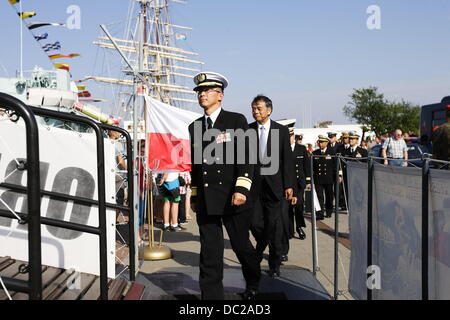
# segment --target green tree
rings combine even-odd
[[[405,132],[413,132],[418,133],[419,128],[420,124],[420,106],[415,106],[408,102],[402,100],[401,102],[397,103],[389,103],[390,119],[388,127],[389,131],[391,132],[398,128]]]
[[[412,104],[403,100],[400,102],[391,102],[385,99],[383,94],[378,92],[378,87],[368,87],[370,88],[355,89],[352,95],[350,96],[351,100],[343,109],[344,114],[351,120],[355,120],[360,124],[364,126],[364,130],[374,131],[376,135],[380,135],[392,132],[396,129],[400,129],[404,132],[417,132],[419,128],[420,116],[420,107]]]
[[[383,94],[377,92],[377,87],[368,87],[370,88],[355,89],[352,95],[350,96],[351,100],[343,109],[344,114],[350,119],[353,119],[365,127],[364,130],[374,131],[376,135],[380,135],[384,133],[388,130],[386,126],[386,118],[388,115],[388,104]]]

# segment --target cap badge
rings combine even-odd
[[[204,82],[207,78],[206,74],[202,73],[197,76],[197,80],[199,83]]]

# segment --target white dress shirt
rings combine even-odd
[[[261,160],[267,153],[267,143],[270,127],[270,125],[271,121],[269,120],[263,125],[262,125],[258,123],[258,133],[259,139],[260,155]]]
[[[209,116],[205,114],[205,124],[206,128],[208,128],[208,124],[207,119],[210,118],[211,118],[212,124],[213,127],[221,111],[221,107],[220,107],[216,110]]]

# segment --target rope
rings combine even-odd
[[[0,180],[0,183],[2,183],[6,182],[7,179],[18,170],[17,168],[15,169],[4,178]]]
[[[1,276],[0,277],[0,281],[1,285],[7,296],[9,300],[13,300],[10,295],[9,292],[4,284],[4,283]]]
[[[0,202],[16,217],[19,221],[19,222],[23,221],[15,212],[15,211],[10,208],[2,198],[0,198]]]

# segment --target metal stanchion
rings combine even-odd
[[[370,267],[372,264],[372,235],[373,229],[372,223],[373,207],[372,208],[373,201],[373,178],[374,166],[372,157],[368,157],[368,196],[367,219],[367,267]],[[367,285],[367,300],[372,300],[372,290]]]
[[[338,207],[339,203],[339,177],[340,163],[340,159],[337,155],[336,160],[336,164],[335,187],[335,223],[334,256],[334,299],[337,300],[338,298],[339,292],[338,288],[339,284],[338,279],[338,271],[339,273],[338,264],[339,253],[338,249],[339,241],[338,243],[339,237],[339,211]]]
[[[172,258],[172,253],[169,247],[162,245],[162,237],[165,230],[161,230],[160,240],[159,245],[155,245],[154,230],[154,223],[153,216],[154,218],[153,209],[153,191],[152,193],[153,179],[152,181],[153,172],[156,168],[151,171],[150,178],[149,191],[148,189],[149,206],[147,211],[149,228],[148,230],[149,236],[149,244],[141,252],[141,258],[152,261],[157,260],[163,260]]]
[[[429,230],[429,182],[430,162],[430,158],[425,158],[422,169],[422,258],[422,300],[429,300],[429,288],[428,281],[429,265],[428,256],[429,252],[428,248]]]
[[[313,268],[313,275],[316,276],[316,273],[319,269],[318,264],[317,243],[317,239],[316,216],[315,208],[314,193],[315,188],[314,183],[314,155],[311,155],[311,160],[310,164],[311,172],[311,209],[312,241],[312,246]]]

